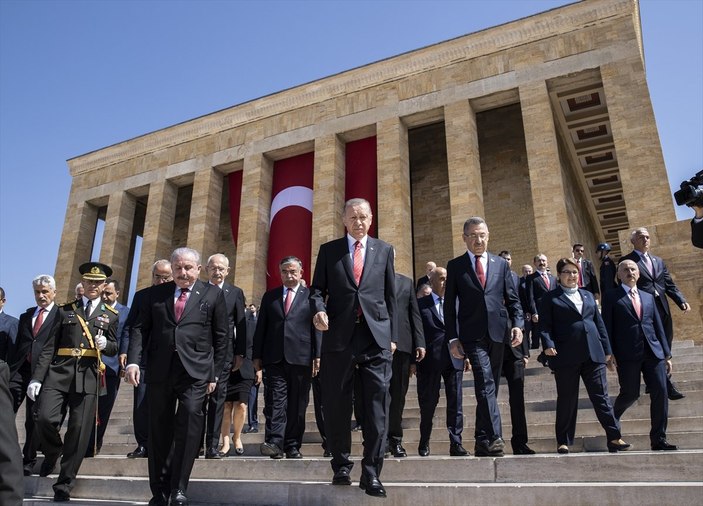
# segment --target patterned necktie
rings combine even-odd
[[[36,318],[35,322],[33,326],[33,337],[37,335],[43,323],[44,319],[44,312],[47,311],[43,308],[39,308],[39,312]]]
[[[359,285],[363,270],[362,249],[361,241],[356,241],[354,245],[353,271],[356,284]]]
[[[92,300],[88,300],[88,301],[84,309],[84,312],[86,319],[90,317],[92,310]]]
[[[481,284],[482,287],[485,288],[486,281],[485,274],[482,264],[480,260],[481,256],[475,256],[475,271],[478,279]]]
[[[550,288],[550,283],[549,278],[546,272],[543,272],[541,275],[546,286],[547,290],[551,289]]]
[[[441,321],[444,322],[443,302],[443,298],[442,297],[438,297],[438,313]]]
[[[293,298],[293,291],[291,288],[287,288],[287,291],[284,303],[284,313],[287,315],[289,311],[292,304]]]
[[[189,288],[183,288],[175,304],[174,310],[175,312],[176,321],[180,320],[184,311],[187,301]]]
[[[644,254],[643,256],[644,262],[648,270],[652,277],[654,277],[654,271],[653,264],[649,255],[648,254]]]
[[[632,301],[633,306],[635,311],[637,315],[640,320],[642,319],[642,310],[640,301],[638,295],[637,291],[631,288],[630,293],[630,294]]]

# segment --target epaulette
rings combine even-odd
[[[63,309],[71,309],[71,306],[78,303],[79,301],[79,299],[73,299],[75,300],[61,304],[62,303],[57,304]]]
[[[117,310],[108,304],[104,304],[104,307],[108,310],[114,313],[115,315],[119,315],[119,314],[118,310]]]

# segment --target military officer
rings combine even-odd
[[[38,404],[36,426],[45,458],[40,469],[40,476],[47,476],[52,473],[59,457],[63,452],[58,479],[54,485],[54,502],[70,501],[70,493],[75,483],[76,475],[86,451],[96,411],[96,401],[100,385],[100,375],[104,368],[100,355],[113,356],[117,354],[116,334],[118,323],[117,311],[102,301],[101,296],[106,278],[112,275],[112,269],[106,265],[95,262],[81,264],[79,271],[82,275],[83,295],[75,301],[59,306],[58,323],[46,341],[27,389],[27,395]],[[67,430],[62,444],[59,429],[68,407],[69,412]]]

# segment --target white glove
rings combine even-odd
[[[29,384],[26,392],[28,397],[33,401],[35,401],[40,391],[42,384],[36,380],[32,380]]]
[[[98,350],[102,350],[101,351],[105,349],[107,343],[107,339],[104,335],[100,335],[95,338],[95,342]]]

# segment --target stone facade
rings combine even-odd
[[[667,184],[653,188],[647,181],[667,179],[645,78],[637,0],[587,0],[424,48],[277,93],[132,139],[70,160],[72,184],[55,275],[66,297],[78,279],[77,266],[89,258],[98,217],[106,219],[100,259],[113,265],[117,276],[129,277],[135,235],[143,232],[138,289],[149,284],[151,263],[181,244],[199,249],[205,258],[215,251],[225,251],[232,261],[235,280],[250,300],[258,301],[265,290],[265,271],[274,161],[314,151],[312,263],[320,243],[342,235],[340,211],[344,200],[345,144],[376,135],[379,197],[376,221],[379,237],[397,247],[397,271],[419,278],[428,259],[442,264],[464,251],[460,228],[468,215],[484,215],[490,225],[492,249],[512,249],[515,265],[529,262],[538,250],[553,260],[570,253],[572,242],[583,242],[591,252],[601,240],[613,242],[622,253],[630,249],[618,239],[629,228],[645,225],[667,237],[659,252],[669,261],[672,272],[687,267],[701,279],[701,262],[687,261],[698,253],[691,252],[685,224],[676,223]],[[242,170],[239,234],[235,245],[231,240],[226,175]],[[679,337],[700,337],[702,297],[699,285],[687,293],[695,311],[676,321]]]

